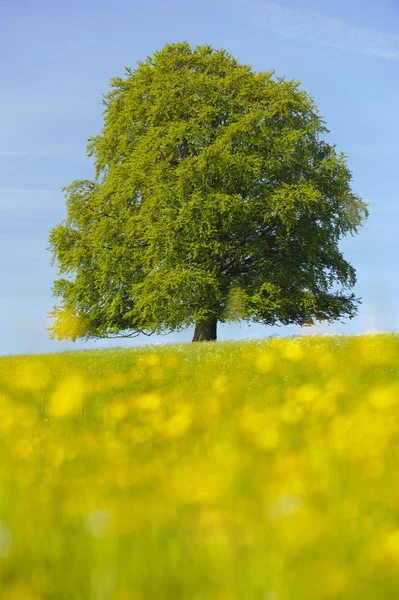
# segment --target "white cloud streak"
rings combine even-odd
[[[42,148],[37,148],[26,150],[14,149],[10,150],[8,149],[0,150],[0,157],[12,157],[35,156],[55,156],[67,154],[70,154],[78,150],[71,145],[65,144],[61,144],[59,145],[49,146]]]
[[[365,202],[369,204],[368,208],[371,215],[388,215],[392,218],[392,215],[397,215],[399,212],[399,199],[395,198],[387,202],[369,201],[365,198]]]
[[[16,188],[12,189],[0,189],[0,194],[50,194],[57,193],[53,190],[43,190],[31,189]]]
[[[78,48],[84,46],[94,45],[98,44],[98,40],[94,39],[80,38],[79,39],[59,40],[54,40],[42,42],[36,42],[32,43],[32,46],[38,48],[68,48]]]
[[[274,2],[257,2],[250,0],[223,0],[229,4],[240,4],[248,8],[248,18],[251,24],[267,28],[284,37],[331,47],[365,56],[369,56],[392,60],[399,60],[399,34],[386,33],[373,29],[349,23],[342,18],[325,16],[320,13],[289,8]]]
[[[382,143],[377,142],[372,144],[347,144],[348,153],[352,147],[353,151],[359,154],[371,154],[390,155],[390,156],[399,154],[399,143],[394,142]]]
[[[393,243],[397,244],[398,236],[398,224],[393,222],[387,223],[378,223],[372,222],[370,218],[363,228],[359,228],[357,236],[356,245],[360,242],[375,243]],[[391,217],[393,216],[391,212]],[[371,209],[370,214],[371,216]]]
[[[13,157],[26,156],[39,155],[37,156],[47,155],[60,154],[58,153],[51,152],[31,151],[0,151],[0,156],[7,157]]]
[[[63,207],[65,202],[62,198],[61,191],[30,189],[0,189],[0,211],[2,218],[16,216],[23,216],[25,212],[26,214],[39,211],[59,210]],[[59,199],[54,195],[58,193]]]

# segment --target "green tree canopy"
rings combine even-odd
[[[61,339],[121,337],[176,331],[195,325],[194,340],[216,339],[216,324],[239,319],[269,325],[308,324],[320,319],[332,322],[345,315],[352,319],[361,300],[344,292],[356,284],[356,272],[337,249],[340,237],[354,232],[368,214],[367,205],[351,191],[351,175],[344,155],[319,137],[327,130],[311,97],[299,88],[301,83],[274,77],[274,71],[256,73],[224,51],[205,45],[192,50],[187,42],[167,45],[133,70],[126,68],[126,78],[112,78],[110,92],[103,97],[104,123],[101,133],[88,139],[87,154],[95,158],[95,181],[77,180],[66,188],[67,219],[49,232],[50,249],[64,277],[55,281],[52,294],[62,298],[61,306],[53,307],[51,337]],[[335,284],[342,286],[337,292],[330,291]]]

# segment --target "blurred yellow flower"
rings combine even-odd
[[[298,387],[295,391],[295,397],[298,402],[306,404],[311,403],[321,396],[321,391],[315,386],[311,384],[305,384]]]
[[[122,589],[115,593],[114,598],[114,600],[143,600],[142,596],[139,594],[131,590],[126,589]]]
[[[104,393],[112,390],[119,389],[123,389],[129,381],[129,376],[122,373],[115,372],[111,372],[99,378],[97,381],[91,381],[91,388],[92,392],[97,392]]]
[[[216,376],[212,384],[212,390],[218,394],[222,394],[228,391],[229,388],[228,379],[225,375],[221,374],[221,375]]]
[[[180,359],[176,356],[172,355],[167,355],[164,360],[165,366],[175,368],[173,367],[177,367],[180,363]]]
[[[286,358],[291,361],[296,362],[300,360],[304,355],[304,351],[302,347],[298,344],[293,342],[287,342],[286,344],[282,345],[281,350],[281,354]]]
[[[220,398],[214,394],[209,395],[205,396],[199,406],[199,412],[200,418],[203,422],[208,423],[214,423],[219,413],[220,409]]]
[[[56,467],[59,467],[64,460],[66,456],[66,452],[65,448],[61,445],[57,445],[51,449],[51,460],[52,464]]]
[[[398,386],[394,384],[395,385],[377,387],[371,390],[368,395],[368,399],[371,405],[376,409],[382,409],[388,408],[397,403],[399,399],[399,391]]]
[[[21,364],[14,370],[10,371],[8,379],[9,384],[13,387],[31,392],[37,392],[46,388],[49,384],[51,380],[51,372],[48,366],[41,361],[35,360],[30,360],[29,362]]]
[[[338,397],[347,393],[348,393],[349,389],[348,385],[343,377],[338,375],[334,375],[329,378],[326,384],[326,390],[330,395],[334,397]]]
[[[303,407],[296,403],[288,402],[281,408],[281,413],[283,421],[294,424],[298,422],[302,419],[303,415]]]
[[[379,364],[390,361],[393,359],[396,354],[396,345],[394,340],[387,338],[383,335],[364,335],[354,340],[351,345],[351,361],[358,365],[366,365]]]
[[[33,444],[31,440],[27,439],[24,439],[16,446],[15,451],[16,454],[19,458],[24,459],[28,458],[32,453],[33,451]]]
[[[0,520],[0,558],[2,558],[6,557],[9,551],[11,545],[12,539],[11,533],[4,523]]]
[[[270,409],[266,412],[262,412],[247,404],[243,407],[237,410],[237,420],[239,428],[244,434],[246,438],[254,443],[259,447],[268,450],[273,450],[278,446],[280,439],[280,434],[275,416]]]
[[[134,404],[140,409],[144,411],[155,411],[160,408],[162,399],[160,394],[157,392],[147,392],[149,393],[144,393],[134,398]]]
[[[281,392],[280,388],[277,384],[273,384],[271,385],[267,385],[265,388],[263,396],[269,405],[270,404],[278,402],[281,396]]]
[[[23,583],[14,583],[5,589],[2,595],[2,600],[40,600],[40,598],[32,589],[32,588]]]
[[[155,354],[149,354],[145,356],[145,363],[150,367],[158,365],[160,362],[160,357],[159,355],[154,353]]]
[[[326,349],[321,350],[315,349],[312,353],[313,360],[314,364],[316,364],[318,368],[324,371],[331,373],[337,368],[337,360],[333,353]]]
[[[385,347],[384,337],[357,339],[355,357],[350,339],[275,340],[180,347],[160,350],[131,349],[131,354],[112,350],[45,357],[5,358],[0,365],[0,562],[6,576],[0,583],[0,600],[37,600],[70,593],[74,596],[142,600],[152,594],[158,598],[181,589],[186,598],[214,596],[224,600],[255,596],[260,589],[267,600],[285,596],[301,600],[365,598],[394,598],[399,585],[399,533],[397,515],[399,492],[397,439],[399,430],[396,336]],[[192,562],[184,564],[184,552],[191,539]],[[78,423],[60,418],[79,415],[83,407],[85,418]],[[150,563],[140,553],[142,547],[150,552]],[[148,582],[148,565],[153,566],[154,579]],[[70,558],[69,569],[64,569],[65,556]],[[135,564],[134,582],[129,568]]]
[[[255,355],[253,350],[249,348],[245,348],[241,351],[240,356],[240,360],[244,362],[245,363],[249,363],[253,361],[254,355]]]
[[[226,482],[221,473],[217,471],[209,464],[194,461],[191,463],[184,463],[175,468],[166,482],[165,494],[172,494],[172,498],[181,501],[189,503],[198,503],[202,502],[207,503],[215,502],[225,492]]]
[[[153,381],[160,381],[163,379],[164,375],[164,369],[158,366],[154,366],[151,370],[150,372],[150,376]]]
[[[110,405],[109,410],[110,417],[116,420],[116,421],[123,420],[128,413],[128,406],[126,402],[120,401],[118,402],[114,402],[114,403]]]
[[[255,365],[258,371],[262,373],[266,373],[272,370],[274,366],[276,361],[275,356],[271,352],[263,351],[257,355],[255,361]]]
[[[82,409],[82,403],[85,396],[85,383],[81,376],[76,374],[60,382],[56,387],[49,399],[48,406],[48,411],[51,416],[59,418],[73,416],[79,414]]]
[[[163,436],[167,438],[175,438],[179,437],[185,433],[191,425],[192,419],[192,412],[190,407],[185,405],[181,405],[172,417],[167,421],[163,424],[162,431]]]
[[[399,564],[399,529],[397,529],[392,532],[388,534],[383,543],[383,547],[382,547],[384,555],[388,558],[394,561]]]
[[[95,510],[88,514],[85,518],[85,528],[95,537],[101,537],[105,535],[109,530],[111,525],[112,519],[112,513],[108,510]]]
[[[328,525],[323,515],[308,505],[302,503],[299,505],[292,505],[289,510],[283,511],[278,519],[274,523],[275,531],[278,538],[281,542],[284,551],[292,552],[296,553],[307,547],[311,546],[318,542],[325,532]]]

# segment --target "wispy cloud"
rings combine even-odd
[[[53,190],[47,190],[31,189],[15,188],[13,189],[0,189],[0,194],[30,194],[28,195],[35,194],[50,194],[57,193]]]
[[[397,244],[398,234],[398,224],[393,222],[393,213],[391,213],[391,223],[377,223],[370,220],[363,227],[359,229],[357,234],[355,244],[359,244],[359,242],[373,243],[377,243],[381,244],[386,243],[393,243]],[[355,238],[351,238],[349,239],[354,240]]]
[[[371,200],[365,199],[366,203],[368,203],[368,207],[370,212],[373,216],[378,215],[387,215],[391,217],[394,213],[396,216],[399,212],[399,197],[395,198],[393,197],[387,200],[383,198],[376,200]]]
[[[372,56],[386,59],[399,60],[399,35],[380,31],[350,23],[341,18],[325,16],[320,13],[289,8],[274,2],[257,2],[250,0],[223,0],[227,3],[245,5],[248,9],[248,18],[251,24],[267,28],[285,37],[332,47],[366,56]]]
[[[58,145],[48,146],[40,148],[41,147],[30,149],[0,149],[0,157],[12,157],[35,156],[56,156],[61,155],[70,154],[77,151],[77,149],[71,145],[65,144],[60,144]]]
[[[34,151],[18,151],[3,150],[5,151],[0,151],[0,156],[7,157],[12,157],[29,156],[36,155],[40,156],[44,155],[48,155],[61,154],[58,152]]]
[[[59,48],[63,47],[70,48],[91,45],[98,43],[98,40],[85,38],[81,38],[77,39],[55,40],[44,41],[38,42],[34,42],[31,46],[38,48]]]
[[[385,143],[375,142],[377,143],[365,144],[361,144],[355,143],[346,145],[348,152],[353,150],[357,153],[362,154],[380,154],[397,155],[399,152],[399,142],[389,142]]]
[[[34,211],[40,211],[59,210],[64,204],[61,191],[33,189],[15,189],[0,189],[0,210],[3,219],[5,212],[7,216],[22,216],[26,213]],[[56,194],[60,195],[57,201]]]

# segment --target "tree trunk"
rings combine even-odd
[[[217,337],[217,318],[209,318],[208,320],[199,322],[196,323],[194,334],[192,341],[216,341]]]

